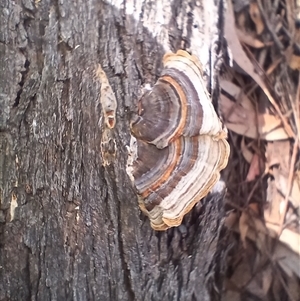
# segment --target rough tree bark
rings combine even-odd
[[[222,288],[225,249],[221,235],[223,204],[221,195],[208,196],[200,210],[199,205],[184,219],[184,226],[159,233],[151,230],[149,222],[139,210],[135,193],[125,169],[130,135],[128,121],[143,84],[155,82],[161,71],[163,54],[168,50],[187,49],[199,56],[203,62],[213,97],[217,96],[216,81],[217,56],[222,52],[223,1],[172,0],[152,1],[48,0],[0,0],[0,210],[0,300],[219,300]],[[118,101],[117,121],[110,150],[114,162],[104,167],[100,147],[103,140],[101,124],[100,83],[95,77],[96,64],[102,64]]]

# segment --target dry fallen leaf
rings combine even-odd
[[[296,173],[293,177],[289,179],[289,175],[291,166],[291,150],[290,141],[286,140],[287,141],[276,141],[267,143],[266,148],[266,161],[267,169],[272,176],[273,177],[268,179],[267,196],[267,201],[264,210],[264,217],[269,229],[275,230],[279,231],[281,222],[289,223],[297,218],[294,212],[294,209],[300,208],[300,188],[298,174]],[[288,201],[287,208],[285,207],[286,201]],[[289,193],[289,197],[285,196]],[[292,188],[288,191],[289,187]],[[289,181],[291,181],[290,186]]]
[[[245,139],[246,138],[242,137],[241,145],[240,146],[242,154],[245,160],[250,164],[252,160],[254,154],[253,153],[249,148],[248,145],[245,144]]]
[[[264,24],[261,17],[261,13],[258,6],[256,2],[251,2],[249,6],[249,13],[252,20],[255,23],[256,29],[257,34],[259,35],[263,32],[264,28]]]
[[[239,230],[241,238],[242,244],[243,242],[243,246],[246,250],[247,247],[246,242],[247,233],[249,228],[249,215],[247,211],[245,209],[240,216],[239,225]]]
[[[282,113],[279,107],[274,98],[271,94],[267,86],[255,69],[259,66],[254,66],[253,64],[245,53],[239,40],[236,32],[235,25],[234,15],[231,0],[227,1],[228,6],[225,17],[225,26],[224,30],[226,39],[233,58],[237,65],[249,75],[260,87],[264,92],[268,99],[275,109],[283,125],[284,129],[289,137],[294,137],[295,135],[290,126],[286,118]]]
[[[237,178],[229,178],[233,182],[228,185],[230,195],[236,196],[237,204],[233,203],[232,199],[228,199],[228,205],[236,209],[227,218],[226,223],[232,231],[240,233],[240,242],[235,255],[231,257],[230,266],[232,273],[229,277],[233,284],[226,292],[224,301],[229,301],[231,297],[239,300],[250,299],[279,301],[285,300],[298,301],[300,294],[300,240],[299,225],[300,203],[300,185],[299,158],[300,122],[299,103],[300,85],[298,74],[290,70],[300,70],[300,58],[295,51],[295,45],[300,43],[299,16],[300,1],[276,1],[271,3],[260,0],[246,1],[235,1],[229,0],[225,20],[225,35],[232,60],[232,68],[228,67],[226,77],[221,84],[220,108],[227,126],[231,131],[230,135],[232,144],[236,150],[233,156],[234,162],[231,166],[240,172],[240,179],[245,188],[235,194]],[[267,183],[267,191],[263,181],[247,182],[253,180],[261,172],[265,172]],[[250,166],[247,174],[245,161],[240,159],[241,153]],[[259,210],[250,210],[254,201],[259,205]],[[236,3],[245,3],[242,10],[236,8]],[[256,256],[250,258],[247,253],[253,249]],[[260,164],[261,156],[265,159],[264,165]],[[250,269],[245,266],[245,261],[250,265]],[[260,170],[260,166],[265,166],[264,171]],[[266,141],[255,141],[262,138]],[[243,281],[247,278],[248,282]]]
[[[299,70],[300,68],[300,60],[299,51],[298,49],[298,54],[296,50],[293,46],[291,46],[287,48],[284,53],[286,60],[289,66],[292,70]]]
[[[270,265],[268,265],[262,272],[262,289],[265,297],[270,288],[272,281],[272,275],[273,271]]]
[[[263,169],[263,167],[262,169],[263,163],[261,157],[257,154],[255,153],[252,158],[249,169],[246,179],[246,182],[249,182],[255,180],[256,177],[260,175]]]
[[[281,120],[276,116],[265,113],[261,113],[257,115],[255,108],[249,99],[238,86],[226,80],[221,79],[220,84],[222,89],[234,99],[238,100],[235,102],[230,99],[223,93],[220,96],[220,109],[224,119],[227,128],[238,134],[255,139],[264,139],[270,141],[288,139],[289,137],[281,124]]]
[[[294,70],[300,70],[300,56],[293,54],[292,54],[290,58],[288,64],[289,62],[289,67]]]
[[[232,211],[230,212],[229,212],[225,218],[225,219],[224,223],[227,228],[232,229],[235,224],[239,221],[239,218],[237,212]]]
[[[241,42],[246,44],[254,48],[258,48],[257,49],[265,47],[266,45],[258,39],[251,34],[243,31],[237,28],[236,29],[237,35],[240,41]]]

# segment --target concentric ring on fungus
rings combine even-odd
[[[139,111],[137,115],[132,118],[131,127],[132,137],[127,171],[133,181],[139,196],[139,204],[141,209],[149,218],[153,229],[161,230],[180,225],[185,214],[189,212],[197,202],[207,195],[220,176],[220,171],[226,167],[229,155],[229,145],[226,139],[227,133],[215,111],[203,80],[201,65],[197,58],[180,49],[176,54],[168,52],[163,59],[164,68],[161,76],[151,90],[146,92],[138,102]]]

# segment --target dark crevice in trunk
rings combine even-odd
[[[28,75],[30,63],[28,59],[27,60],[26,58],[24,66],[25,70],[26,71],[22,71],[21,74],[22,75],[21,80],[18,84],[19,85],[19,89],[17,93],[17,97],[15,98],[13,106],[14,108],[18,106],[20,101],[21,95],[23,91],[23,87],[26,79],[27,73]],[[26,56],[26,52],[25,51],[21,51],[25,56]]]

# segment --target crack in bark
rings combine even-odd
[[[117,205],[117,212],[118,218],[117,216],[118,226],[118,232],[117,232],[119,243],[119,250],[121,261],[123,271],[124,279],[124,284],[127,289],[128,297],[129,297],[129,301],[133,301],[136,300],[134,290],[132,286],[130,274],[130,270],[125,257],[125,251],[124,244],[122,236],[122,232],[121,217],[122,219],[120,202],[118,202]],[[120,199],[117,196],[113,199],[118,200]],[[114,190],[115,191],[117,191],[116,186]]]
[[[21,95],[23,91],[23,87],[26,79],[26,77],[29,71],[30,62],[27,58],[25,59],[25,63],[24,65],[25,71],[22,71],[21,74],[22,74],[21,81],[17,84],[21,87],[18,90],[16,98],[15,98],[13,106],[14,108],[18,106],[20,101]],[[25,54],[26,52],[25,51],[21,51],[25,56],[26,58],[26,55]]]
[[[19,33],[22,38],[21,45],[18,45],[18,49],[21,54],[25,57],[24,68],[25,70],[20,72],[22,76],[21,77],[21,81],[18,83],[19,87],[18,92],[17,90],[17,95],[14,101],[13,107],[17,107],[19,104],[22,92],[23,92],[23,87],[26,80],[27,75],[29,72],[30,62],[28,54],[28,34],[27,30],[32,20],[33,19],[25,16],[24,15],[21,22],[23,23],[16,24],[17,38],[18,40],[19,35]],[[25,38],[26,42],[22,45],[22,43]],[[27,34],[24,34],[24,30],[25,32]],[[21,26],[18,25],[20,24]]]

